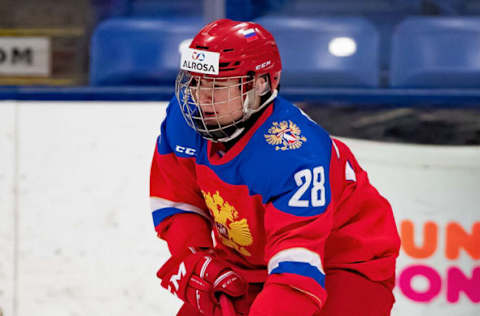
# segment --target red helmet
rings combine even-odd
[[[205,138],[216,141],[228,141],[240,135],[244,128],[244,124],[247,119],[270,103],[276,95],[281,73],[281,61],[277,46],[272,35],[259,24],[252,22],[243,22],[221,19],[205,25],[193,39],[188,49],[182,51],[181,70],[176,81],[176,95],[183,114],[188,124]],[[224,112],[233,102],[241,102],[241,109],[236,111],[239,115]],[[228,97],[219,97],[221,89],[225,90],[235,86],[235,93],[228,92]],[[261,89],[256,86],[258,78],[263,78],[266,83]],[[229,81],[229,87],[223,85],[217,89],[215,82]],[[207,101],[201,99],[206,93],[211,94]],[[211,85],[210,89],[200,82],[208,81]],[[234,118],[227,123],[227,118]]]
[[[203,27],[197,35],[193,39],[189,47],[195,49],[220,53],[220,61],[218,77],[225,77],[242,76],[253,71],[256,75],[269,74],[271,82],[272,89],[276,89],[279,82],[282,67],[279,52],[273,36],[259,24],[252,22],[242,22],[225,19],[221,19],[210,23]]]

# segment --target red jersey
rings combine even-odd
[[[150,192],[154,224],[159,236],[171,243],[181,243],[181,247],[207,245],[213,230],[216,250],[220,256],[243,269],[265,271],[268,280],[290,286],[310,295],[322,304],[326,300],[325,275],[332,269],[345,269],[356,271],[374,281],[384,282],[388,287],[393,288],[396,258],[399,252],[400,242],[390,205],[369,182],[367,174],[360,166],[347,146],[339,140],[331,138],[327,132],[308,118],[300,109],[278,96],[254,124],[225,154],[213,143],[204,139],[185,123],[176,99],[171,100],[158,138],[151,169]],[[181,228],[172,229],[176,222],[181,224]]]

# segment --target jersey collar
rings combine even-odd
[[[222,150],[225,148],[222,143],[215,143],[211,141],[207,141],[207,157],[210,164],[215,165],[219,165],[227,163],[236,157],[244,148],[257,130],[267,119],[273,112],[275,99],[265,110],[257,120],[233,146],[222,156],[218,154],[218,150]]]

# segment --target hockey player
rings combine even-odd
[[[394,299],[392,293],[395,277],[395,263],[400,243],[390,205],[369,182],[367,175],[345,144],[333,138],[299,109],[278,95],[281,68],[281,61],[274,37],[259,24],[222,19],[206,25],[194,38],[189,48],[182,52],[181,69],[176,81],[176,96],[171,100],[157,141],[151,168],[150,193],[154,224],[159,237],[167,242],[172,257],[157,272],[162,285],[185,302],[177,316],[222,315],[220,297],[228,297],[238,315],[260,316],[305,315],[376,315],[389,315]]]

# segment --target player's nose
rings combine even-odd
[[[201,104],[206,104],[210,103],[211,105],[213,97],[211,89],[204,89],[200,88],[198,92],[198,98]]]

